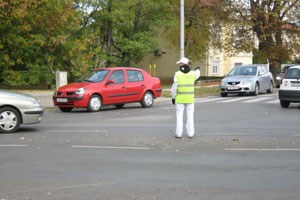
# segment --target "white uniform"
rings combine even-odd
[[[186,128],[188,136],[189,137],[194,137],[194,132],[195,134],[194,127],[194,103],[176,103],[176,137],[180,138],[182,137],[183,129],[183,122],[184,110],[186,110],[187,121],[186,122]],[[171,93],[172,99],[176,99],[175,98],[177,94],[177,78],[175,74],[174,79],[174,81],[171,89]],[[198,68],[196,71],[196,78],[197,80],[200,76],[200,71]]]

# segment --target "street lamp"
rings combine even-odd
[[[184,0],[180,0],[180,58],[184,57]]]

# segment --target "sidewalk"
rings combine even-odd
[[[41,104],[44,109],[48,109],[55,108],[55,105],[54,107],[52,98],[54,91],[50,90],[32,90],[34,91],[26,90],[17,90],[20,92],[32,95],[33,96],[38,98]],[[154,104],[156,103],[169,101],[171,102],[170,98],[161,97],[154,100]]]

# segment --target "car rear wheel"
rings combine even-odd
[[[290,104],[290,102],[286,101],[284,101],[280,100],[281,107],[284,108],[288,108]]]
[[[92,95],[89,101],[88,106],[88,110],[91,112],[95,112],[100,111],[100,110],[102,107],[102,100],[100,96],[98,95]]]
[[[19,129],[21,121],[21,118],[19,113],[16,109],[9,107],[4,107],[0,109],[0,132],[5,133],[11,133],[15,132]]]
[[[73,109],[73,107],[59,107],[59,109],[63,112],[71,112]]]
[[[269,85],[269,88],[267,89],[267,93],[272,93],[273,91],[273,82],[271,81]]]
[[[153,94],[149,91],[147,91],[144,95],[142,101],[141,100],[141,105],[146,108],[148,108],[152,106],[154,101],[154,99]]]

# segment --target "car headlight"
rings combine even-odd
[[[242,83],[241,84],[245,85],[250,84],[253,82],[249,80],[244,80],[240,82]]]
[[[276,80],[281,80],[281,78],[282,77],[278,76],[277,75]]]
[[[226,85],[227,83],[227,82],[222,80],[221,83],[221,85]]]
[[[80,88],[76,90],[75,94],[78,95],[83,95],[85,92],[85,88]]]
[[[38,100],[34,99],[32,101],[33,106],[36,107],[40,107],[40,102]]]

